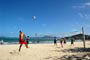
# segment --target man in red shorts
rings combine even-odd
[[[25,35],[23,34],[25,33],[20,31],[19,40],[20,45],[19,50],[20,51],[23,43],[24,45],[25,43],[25,47],[28,48],[27,44],[24,39]]]

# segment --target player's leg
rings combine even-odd
[[[24,45],[26,46],[24,47],[29,48],[27,44]]]
[[[23,44],[20,44],[19,51],[20,52],[22,45]]]

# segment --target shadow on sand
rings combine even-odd
[[[61,52],[68,53],[66,52],[70,53],[69,52],[73,53],[77,53],[77,55],[65,55],[61,57],[55,58],[55,56],[53,60],[90,60],[90,53],[87,52],[90,52],[90,48],[71,48],[73,49],[68,49],[58,50],[54,50],[57,52]],[[85,53],[83,54],[79,54],[81,53]],[[79,51],[80,53],[78,53]]]
[[[72,48],[74,49],[70,49],[58,50],[54,50],[57,52],[78,52],[76,53],[81,52],[90,52],[90,48]]]
[[[47,59],[56,60],[90,60],[90,53],[87,52],[90,52],[90,48],[76,48],[78,47],[70,49],[66,49],[60,50],[61,49],[57,50],[53,50],[57,52],[61,52],[68,53],[66,52],[70,53],[69,52],[73,53],[77,53],[76,55],[64,55],[60,57],[57,56],[53,57],[48,57],[43,59],[49,60]],[[79,54],[82,53],[85,52],[84,54]],[[81,52],[79,53],[77,52]]]

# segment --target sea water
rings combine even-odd
[[[50,39],[42,38],[31,38],[29,41],[30,44],[38,44],[38,43],[42,44],[49,43],[53,43],[54,41],[54,39]],[[3,41],[3,44],[19,44],[19,39],[17,38],[4,38],[6,39],[1,39],[0,41],[4,40]],[[75,40],[75,42],[82,41],[80,40]],[[57,43],[60,43],[60,40],[57,40]],[[72,40],[67,40],[65,41],[70,42]]]

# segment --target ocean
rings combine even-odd
[[[38,44],[38,43],[42,44],[49,43],[53,43],[54,41],[54,39],[46,38],[32,38],[29,40],[29,44]],[[0,38],[0,43],[7,44],[19,44],[19,39],[17,38]],[[60,40],[58,38],[57,43],[60,43]],[[67,40],[67,42],[70,42],[70,40]],[[75,40],[77,42],[81,40]]]

